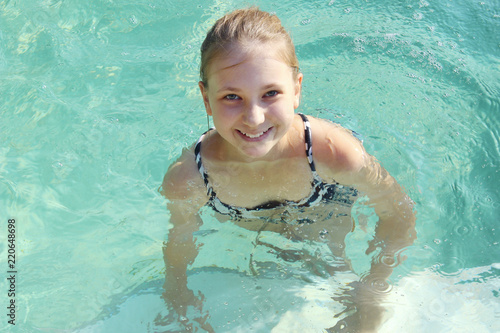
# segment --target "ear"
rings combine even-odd
[[[295,92],[294,109],[296,109],[298,108],[300,104],[301,91],[302,85],[303,75],[302,73],[298,73],[297,76],[297,78],[295,86]]]
[[[198,84],[202,95],[207,115],[212,116],[212,111],[210,107],[208,96],[208,92],[207,89],[202,81],[199,81],[199,84]]]

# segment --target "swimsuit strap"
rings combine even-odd
[[[321,181],[321,179],[317,173],[315,165],[313,158],[312,145],[312,134],[309,120],[308,119],[304,114],[300,113],[298,113],[299,115],[302,119],[304,124],[305,136],[305,150],[309,165],[315,181]]]
[[[201,155],[201,144],[206,134],[210,131],[214,129],[214,126],[202,134],[196,143],[194,151],[195,155],[195,159],[197,164],[198,169],[202,177],[207,190],[207,196],[209,197],[208,204],[216,211],[222,214],[229,215],[236,219],[240,219],[242,212],[238,210],[232,209],[232,207],[227,205],[223,203],[219,200],[208,179],[208,175],[203,165]]]
[[[202,134],[196,143],[194,153],[195,151],[195,158],[198,168],[199,171],[204,181],[205,185],[207,189],[207,194],[211,199],[215,197],[215,193],[212,188],[208,179],[208,176],[203,166],[203,164],[201,158],[201,143],[206,134],[210,131],[214,129],[214,127],[212,127]]]

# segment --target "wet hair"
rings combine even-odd
[[[275,15],[260,10],[256,7],[236,10],[224,16],[218,20],[209,31],[201,47],[200,79],[206,87],[207,85],[207,73],[209,65],[215,58],[228,50],[236,43],[240,46],[249,47],[252,42],[268,43],[273,41],[273,47],[275,47],[279,57],[294,70],[294,78],[299,72],[299,66],[293,43],[289,34],[283,27],[279,18]]]

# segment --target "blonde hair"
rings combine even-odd
[[[209,31],[201,47],[200,79],[206,87],[207,85],[207,71],[211,61],[230,47],[234,43],[249,45],[249,42],[257,41],[261,43],[275,42],[278,54],[283,60],[287,64],[294,70],[294,79],[299,72],[299,66],[293,43],[291,37],[282,25],[280,19],[276,16],[260,10],[256,7],[236,10],[219,19]]]

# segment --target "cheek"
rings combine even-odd
[[[293,95],[288,97],[288,98],[281,101],[280,100],[279,107],[285,118],[291,114],[293,114],[298,105],[297,104],[297,99]]]
[[[236,116],[235,112],[230,111],[225,108],[218,106],[214,106],[215,108],[212,116],[213,116],[214,125],[223,128],[221,127],[226,127],[235,122],[235,116]]]
[[[234,118],[237,113],[236,110],[232,109],[228,107],[222,103],[215,103],[211,106],[213,106],[214,119],[216,117],[220,119],[222,121],[229,121],[233,118]]]
[[[281,103],[273,105],[272,111],[270,113],[274,117],[275,121],[287,127],[293,122],[293,119],[295,114],[295,110],[293,107],[293,101],[289,100],[288,101],[284,101]]]

